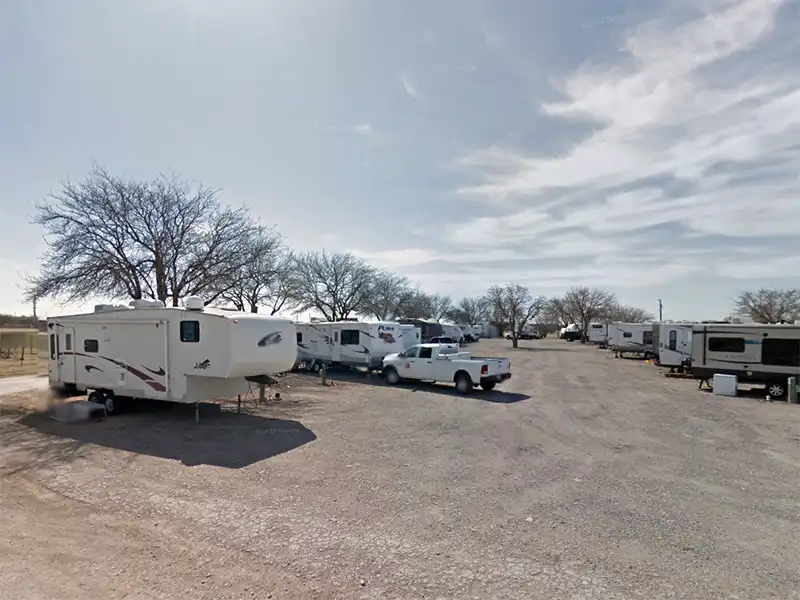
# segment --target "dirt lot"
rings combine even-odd
[[[208,409],[198,427],[192,411],[152,407],[96,423],[68,427],[37,415],[11,412],[7,398],[0,421],[0,598],[351,598],[601,599],[620,598],[799,598],[798,551],[800,547],[800,412],[795,405],[713,397],[691,381],[665,379],[651,364],[611,358],[610,353],[555,340],[541,340],[512,353],[505,341],[481,342],[475,351],[511,356],[515,377],[498,391],[458,398],[450,389],[432,386],[391,388],[361,380],[323,389],[315,379],[292,376],[282,398],[242,416]]]

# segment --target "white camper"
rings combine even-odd
[[[313,370],[318,372],[323,365],[338,365],[379,369],[385,356],[404,351],[406,347],[403,338],[408,330],[401,329],[402,325],[395,322],[374,322],[370,323],[352,322],[296,323],[297,360],[305,363]]]
[[[693,323],[658,323],[653,325],[654,341],[654,350],[660,366],[669,368],[672,373],[677,369],[681,372],[691,365]]]
[[[486,325],[482,324],[477,324],[472,327],[472,334],[475,341],[488,337],[488,329]]]
[[[462,330],[465,342],[468,343],[476,341],[472,326],[468,324],[459,324],[458,327]]]
[[[420,327],[408,324],[398,324],[399,328],[400,328],[404,349],[408,349],[412,346],[417,345],[422,343],[422,331]]]
[[[724,324],[716,323],[711,324],[697,324],[693,325],[691,369],[694,377],[701,380],[709,380],[716,374],[736,375],[739,382],[761,384],[766,385],[770,396],[780,398],[787,394],[787,378],[800,376],[800,325]]]
[[[617,357],[630,353],[641,354],[648,358],[654,355],[653,338],[653,325],[650,323],[614,323],[608,325],[608,345],[615,353]]]
[[[451,324],[442,324],[443,336],[452,338],[456,343],[460,344],[464,344],[464,332],[459,326]]]
[[[604,323],[593,323],[589,325],[588,338],[588,342],[599,346],[603,348],[607,346],[608,325]]]
[[[153,300],[133,300],[130,307],[98,305],[93,313],[57,317],[46,320],[49,339],[49,381],[51,388],[74,394],[90,391],[88,400],[104,404],[110,415],[119,412],[122,402],[134,397],[183,403],[190,403],[247,393],[263,376],[288,371],[296,361],[295,327],[290,320],[272,316],[226,311],[205,307],[202,298],[189,297],[184,307],[165,307],[162,302]]]

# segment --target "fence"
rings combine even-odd
[[[31,354],[45,356],[48,351],[48,336],[33,329],[12,329],[0,329],[0,358],[19,358],[24,349],[26,355]]]

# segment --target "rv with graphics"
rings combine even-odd
[[[421,343],[421,328],[406,324],[398,324],[402,335],[403,344],[406,349],[414,345]]]
[[[736,375],[740,382],[766,385],[770,397],[783,398],[787,392],[787,378],[800,376],[800,325],[718,324],[694,324],[692,332],[692,346],[691,369],[694,377],[701,380],[711,379],[715,374]]]
[[[616,356],[620,357],[626,354],[642,354],[644,358],[648,358],[654,355],[653,336],[653,325],[650,323],[614,323],[608,325],[608,346],[614,351]]]
[[[406,347],[403,338],[406,333],[397,322],[375,322],[371,323],[351,322],[296,323],[297,361],[305,364],[317,373],[323,366],[339,365],[351,367],[365,367],[371,369],[380,369],[383,357],[389,354],[402,352]]]
[[[691,367],[693,323],[653,323],[653,340],[654,350],[659,366],[670,368],[670,372],[683,372]]]
[[[108,414],[115,414],[129,401],[136,398],[186,403],[195,403],[211,399],[245,394],[268,375],[288,371],[296,361],[295,326],[290,320],[272,316],[207,308],[200,297],[188,297],[184,307],[165,307],[164,303],[156,300],[134,300],[127,306],[97,305],[93,313],[55,317],[47,320],[49,347],[49,383],[51,388],[67,395],[76,395],[88,392],[88,401],[104,404]]]

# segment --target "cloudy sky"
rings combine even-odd
[[[574,284],[602,285],[616,292],[622,301],[655,310],[661,297],[667,318],[719,318],[730,313],[730,300],[743,288],[800,285],[800,4],[797,0],[401,0],[32,0],[0,4],[0,237],[0,311],[21,313],[18,273],[35,272],[43,244],[40,230],[29,224],[34,202],[57,189],[60,180],[83,177],[94,161],[121,175],[149,178],[166,171],[221,189],[224,201],[247,205],[266,222],[275,223],[293,247],[350,251],[409,276],[430,291],[455,295],[477,294],[493,283],[520,282],[538,294],[555,294]],[[52,303],[42,307],[51,315],[61,310]]]

